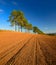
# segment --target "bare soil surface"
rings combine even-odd
[[[7,32],[4,31],[2,32],[0,32],[0,65],[56,65],[56,36],[50,36],[46,35],[34,34],[27,33],[15,32],[5,31]]]

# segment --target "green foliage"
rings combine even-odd
[[[33,28],[33,32],[36,33],[37,33],[37,27],[35,25]]]
[[[26,26],[26,27],[28,30],[32,30],[32,24],[29,24],[29,22]]]
[[[11,24],[11,26],[15,26],[15,32],[17,28],[16,27],[17,25],[19,29],[19,26],[21,26],[21,30],[22,32],[22,27],[29,30],[33,30],[34,33],[43,34],[44,34],[39,28],[35,26],[33,28],[32,24],[30,24],[26,18],[24,16],[23,12],[19,10],[13,10],[10,15],[9,18],[9,20],[8,20]]]
[[[38,27],[34,26],[33,28],[33,32],[36,33],[40,34],[44,34]]]
[[[23,21],[24,17],[23,12],[15,10],[13,10],[10,15],[9,18],[9,20],[11,24],[11,26],[14,26],[15,24],[15,31],[16,29],[16,25],[20,26],[19,25],[22,27],[23,25]]]

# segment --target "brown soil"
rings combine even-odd
[[[23,33],[19,32],[15,32],[5,31],[7,32],[3,31],[1,32],[0,33],[0,65],[56,65],[56,36],[41,35],[35,34]]]

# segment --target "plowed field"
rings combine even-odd
[[[37,34],[22,33],[18,32],[8,32],[10,31],[6,32],[8,31],[4,32],[5,31],[1,32],[0,33],[0,65],[56,65],[56,36],[41,35]]]

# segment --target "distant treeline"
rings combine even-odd
[[[56,35],[56,33],[48,33],[48,35]]]

